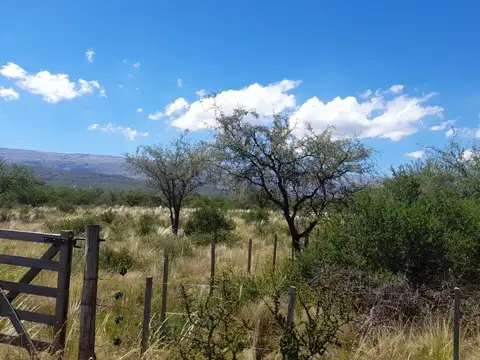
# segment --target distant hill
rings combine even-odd
[[[72,154],[45,152],[31,150],[0,148],[0,157],[6,159],[7,163],[15,164],[19,164],[32,167],[37,175],[51,185],[66,185],[82,187],[125,188],[140,188],[144,187],[144,181],[134,174],[131,168],[129,168],[125,162],[123,157],[113,156],[82,154]]]

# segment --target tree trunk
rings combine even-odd
[[[172,230],[175,235],[177,235],[179,230],[180,214],[180,208],[175,208],[174,211],[172,223]]]
[[[301,238],[299,234],[295,225],[294,219],[290,217],[286,217],[287,225],[288,223],[290,235],[292,239],[292,257],[294,257],[300,253],[301,249]]]

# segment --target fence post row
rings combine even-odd
[[[33,258],[0,254],[0,264],[30,268],[18,281],[14,282],[0,279],[0,317],[8,317],[18,335],[16,336],[9,335],[0,333],[0,343],[2,343],[25,348],[33,358],[40,351],[58,352],[58,357],[63,358],[63,350],[65,346],[66,326],[68,309],[69,287],[71,268],[72,250],[75,242],[72,231],[64,231],[60,234],[53,234],[0,229],[0,239],[46,244],[51,245],[40,258]],[[55,316],[31,311],[15,309],[14,302],[21,293],[48,297],[56,299]],[[52,343],[32,339],[20,321],[27,321],[54,327],[54,337]],[[57,288],[30,284],[42,270],[56,271],[58,275]],[[60,253],[58,262],[53,260],[58,253]]]
[[[85,360],[96,359],[95,348],[95,335],[97,296],[98,275],[99,269],[100,233],[100,229],[99,225],[88,225],[86,229],[85,254],[84,277],[81,303],[80,308],[80,332],[79,343],[78,360]]]

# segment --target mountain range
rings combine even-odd
[[[81,187],[126,188],[140,188],[144,187],[144,181],[136,175],[132,169],[128,167],[123,157],[117,156],[96,155],[86,154],[71,154],[19,149],[0,148],[0,158],[4,158],[8,164],[17,164],[31,167],[40,178],[44,179],[47,184],[56,185],[65,185]]]

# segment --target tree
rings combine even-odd
[[[232,116],[228,116],[220,111],[216,118],[218,124],[212,146],[215,152],[216,164],[223,179],[227,175],[233,180],[233,187],[250,185],[259,190],[259,194],[273,206],[281,211],[288,225],[292,241],[293,253],[301,251],[301,240],[310,234],[329,205],[343,202],[348,197],[364,187],[362,176],[370,173],[373,165],[369,162],[371,151],[354,139],[333,139],[329,128],[317,135],[310,126],[300,136],[289,123],[287,115],[272,115],[273,125],[266,125],[256,112],[236,108]]]
[[[6,160],[0,157],[0,197],[4,202],[7,197],[15,197],[16,192],[23,192],[28,191],[31,187],[43,185],[43,182],[34,175],[32,170],[24,166],[15,164],[11,165],[7,165]]]
[[[185,132],[168,145],[163,147],[161,145],[151,146],[140,146],[135,155],[125,154],[126,161],[140,174],[146,177],[149,185],[159,192],[159,200],[162,205],[169,208],[172,230],[174,234],[178,234],[180,219],[180,211],[185,198],[207,182],[208,178],[208,174],[207,170],[208,166],[206,147],[200,143],[196,144],[189,143]]]

